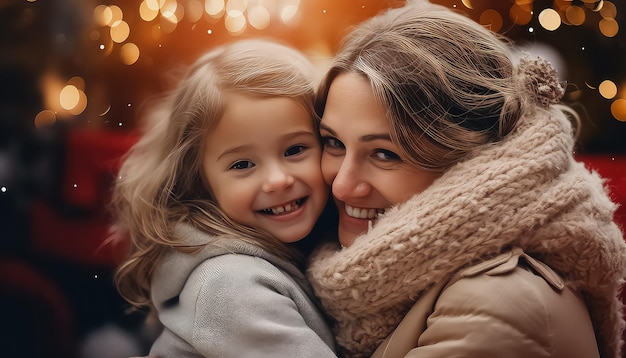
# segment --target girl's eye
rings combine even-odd
[[[255,164],[250,161],[245,160],[241,160],[236,162],[229,167],[229,169],[242,170],[251,168],[255,166]]]
[[[387,161],[396,161],[401,159],[398,155],[391,151],[383,149],[379,149],[374,153],[374,157],[377,159]]]
[[[303,145],[296,145],[289,147],[285,152],[285,156],[287,156],[287,157],[296,155],[304,151],[307,147]]]
[[[323,136],[322,138],[323,146],[326,148],[332,148],[336,149],[343,148],[343,144],[341,141],[334,137],[327,136]]]

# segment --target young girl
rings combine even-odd
[[[114,190],[114,203],[119,227],[131,239],[131,254],[117,272],[116,282],[122,295],[133,305],[154,308],[164,329],[149,353],[162,358],[210,356],[229,357],[335,357],[333,339],[301,270],[303,258],[292,245],[309,234],[326,204],[328,191],[320,172],[321,152],[313,107],[313,69],[305,57],[293,49],[263,40],[244,40],[214,49],[196,61],[162,110],[156,113],[152,126],[127,155]]]

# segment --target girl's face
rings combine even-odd
[[[322,172],[326,183],[332,186],[332,192],[339,210],[339,240],[343,246],[350,246],[359,235],[367,231],[369,222],[375,222],[377,215],[393,205],[403,202],[428,187],[440,175],[418,169],[404,161],[399,155],[399,147],[391,140],[389,123],[383,110],[376,101],[370,84],[363,76],[352,73],[342,73],[335,78],[330,87],[320,129],[324,144],[322,159]]]
[[[290,243],[304,238],[312,229],[324,207],[328,196],[328,189],[322,177],[320,168],[321,146],[309,113],[294,100],[286,98],[261,98],[238,93],[227,93],[225,113],[214,130],[207,135],[203,163],[204,177],[219,205],[231,219],[241,224],[261,229],[268,232],[283,242]]]

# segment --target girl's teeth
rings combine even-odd
[[[275,215],[283,214],[284,213],[288,213],[297,210],[300,206],[300,200],[297,200],[293,202],[285,205],[284,206],[280,206],[264,210],[265,212],[274,214]]]

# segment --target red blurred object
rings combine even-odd
[[[111,221],[107,208],[111,186],[119,168],[121,158],[135,142],[137,138],[132,134],[119,132],[87,130],[75,130],[68,132],[65,150],[66,154],[62,184],[62,205],[69,206],[83,213],[79,215],[68,215],[55,210],[50,203],[42,201],[34,202],[32,210],[32,248],[34,252],[51,257],[55,257],[90,266],[106,266],[113,268],[118,265],[125,254],[125,243],[107,241],[108,232]]]
[[[597,171],[603,178],[606,178],[606,184],[609,190],[611,197],[619,206],[614,216],[623,233],[626,233],[626,155],[619,156],[601,155],[580,155],[577,159],[584,162],[587,168]],[[626,291],[623,286],[621,296],[622,302],[626,304]],[[623,347],[622,357],[626,358],[626,347]],[[624,331],[622,337],[626,343],[626,331]]]
[[[64,199],[70,204],[84,208],[100,210],[107,203],[110,185],[119,168],[121,158],[135,142],[137,138],[131,134],[120,132],[93,130],[75,130],[68,133],[66,151],[66,160],[63,187]]]
[[[611,197],[619,206],[615,214],[615,219],[621,227],[622,232],[626,232],[626,155],[615,156],[607,155],[581,155],[576,158],[585,163],[586,167],[599,173],[602,177],[606,179],[606,184],[609,190]]]

